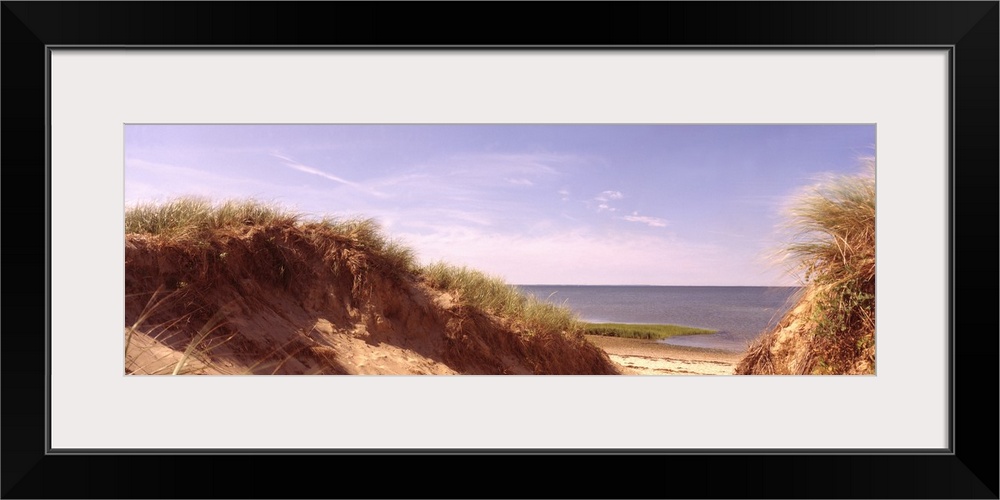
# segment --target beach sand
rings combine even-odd
[[[669,345],[654,341],[603,336],[586,335],[587,340],[604,350],[615,363],[622,367],[622,373],[628,375],[731,375],[742,354],[719,350]]]

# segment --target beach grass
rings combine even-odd
[[[749,350],[748,355],[737,365],[736,374],[810,373],[815,374],[874,373],[875,353],[875,272],[876,188],[874,159],[863,159],[865,169],[857,175],[831,176],[806,189],[791,200],[785,225],[791,231],[789,243],[779,249],[776,260],[790,262],[789,271],[800,273],[806,289],[798,302],[770,334],[762,336]],[[780,334],[793,324],[807,325],[792,331],[805,349],[774,348]],[[783,353],[796,352],[795,356]]]
[[[874,364],[875,298],[875,191],[874,160],[868,159],[864,173],[832,178],[800,197],[791,213],[791,226],[799,230],[798,237],[787,247],[787,251],[804,271],[806,280],[815,292],[813,307],[814,335],[826,338],[817,344],[816,354],[821,372],[841,373],[861,357]]]
[[[373,218],[361,217],[343,218],[325,217],[319,222],[313,224],[327,233],[343,238],[351,242],[355,248],[369,252],[378,258],[379,268],[383,271],[396,276],[401,276],[418,272],[420,267],[417,262],[415,251],[398,240],[392,239],[385,235],[381,225]]]
[[[421,275],[431,287],[454,294],[462,302],[500,316],[510,318],[519,323],[530,333],[545,332],[576,332],[580,330],[581,324],[572,311],[566,307],[546,302],[522,293],[515,287],[508,284],[501,278],[462,266],[455,266],[440,261],[423,267],[420,271]]]
[[[163,203],[146,203],[127,207],[125,214],[125,233],[151,235],[180,240],[203,240],[224,229],[255,227],[296,227],[316,229],[319,236],[348,242],[355,248],[367,251],[377,257],[381,268],[391,274],[402,275],[418,269],[414,250],[386,236],[378,222],[374,218],[358,217],[339,218],[326,216],[319,220],[309,220],[302,214],[288,210],[278,205],[251,199],[234,199],[216,203],[206,198],[194,196],[185,196]]]
[[[715,330],[668,324],[637,324],[615,323],[583,323],[583,333],[590,335],[612,336],[623,338],[658,340],[681,335],[712,334]]]
[[[299,216],[275,206],[251,200],[231,200],[220,203],[213,203],[205,198],[189,196],[176,199],[166,203],[152,203],[138,204],[127,208],[125,214],[125,234],[138,234],[159,235],[178,238],[189,237],[197,237],[218,229],[237,226],[259,226],[277,224],[291,224],[297,221]]]

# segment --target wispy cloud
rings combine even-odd
[[[546,175],[559,174],[556,165],[580,161],[575,155],[552,153],[486,153],[464,154],[459,153],[451,156],[448,161],[460,164],[470,165],[480,171],[498,171],[511,173],[518,172],[523,174],[540,175]]]
[[[606,202],[606,201],[622,199],[625,196],[619,191],[606,190],[599,194],[594,200],[602,201]]]
[[[619,191],[606,190],[597,195],[594,199],[595,201],[599,202],[597,209],[599,212],[603,211],[616,212],[618,209],[610,205],[610,200],[620,200],[625,196]]]
[[[569,199],[570,192],[566,189],[560,189],[560,190],[556,192],[561,196],[561,201],[568,201]]]
[[[645,216],[640,216],[638,212],[634,212],[630,215],[621,218],[625,220],[631,222],[643,223],[651,227],[667,227],[667,221],[661,218]]]
[[[562,175],[559,167],[563,164],[575,161],[574,157],[566,155],[523,153],[499,154],[495,153],[477,154],[458,153],[434,159],[416,166],[418,171],[447,177],[450,182],[459,183],[469,188],[490,189],[505,186],[519,186],[528,187],[543,184]]]
[[[388,197],[386,194],[370,188],[359,183],[348,180],[341,177],[330,174],[314,167],[302,164],[291,158],[277,153],[272,152],[271,156],[280,160],[285,166],[298,171],[314,175],[336,182],[346,185],[375,196],[382,197]]]
[[[412,210],[408,212],[405,222],[409,227],[422,228],[437,231],[443,228],[470,223],[477,226],[491,226],[494,222],[489,212],[482,210],[469,210],[458,208],[450,208],[434,207],[430,208]]]
[[[366,181],[368,185],[390,194],[395,198],[413,198],[418,192],[424,200],[435,200],[439,203],[463,203],[471,201],[481,203],[506,201],[506,205],[516,204],[510,198],[508,189],[518,189],[546,187],[548,182],[562,175],[553,165],[573,161],[573,157],[565,155],[537,154],[473,154],[459,153],[421,160],[417,163],[395,165],[396,173],[380,178]]]
[[[514,185],[523,186],[529,187],[534,185],[533,181],[523,178],[507,178],[507,182]]]

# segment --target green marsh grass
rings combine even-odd
[[[667,324],[634,324],[612,323],[583,323],[583,333],[591,335],[611,336],[625,338],[656,340],[682,335],[709,334],[717,332],[714,330]]]

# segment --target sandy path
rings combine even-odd
[[[698,375],[731,375],[735,366],[743,354],[725,351],[668,345],[653,341],[586,335],[587,339],[607,352],[610,358],[622,367],[623,374],[634,375],[665,375],[669,374]]]

